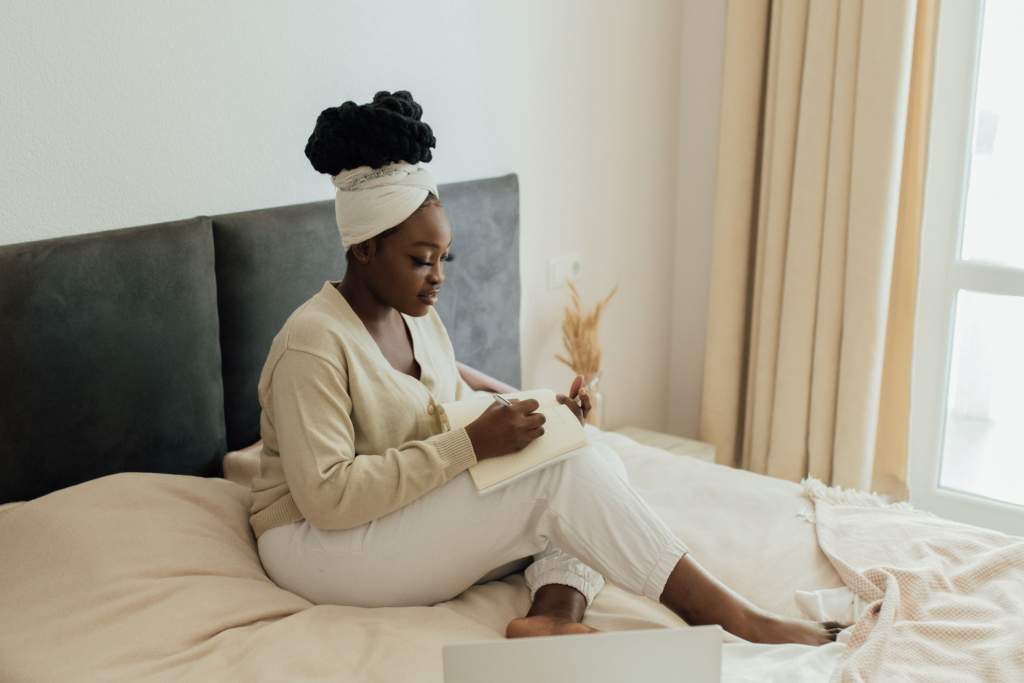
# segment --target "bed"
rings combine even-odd
[[[313,604],[272,584],[262,569],[248,522],[249,490],[259,438],[256,382],[271,339],[292,309],[345,269],[330,202],[316,202],[158,224],[0,247],[0,488],[0,679],[16,681],[95,680],[442,681],[442,644],[502,637],[506,623],[529,608],[522,572],[489,576],[454,600],[426,607],[373,609]],[[633,484],[714,575],[765,608],[795,616],[812,616],[830,594],[852,610],[856,599],[818,543],[814,501],[800,485],[682,457],[588,425],[588,437],[608,444],[621,456]],[[495,331],[519,326],[518,185],[515,175],[442,185],[439,190],[461,246],[438,307],[451,335],[458,359],[514,386],[520,386],[518,340]],[[821,647],[753,645],[727,637],[723,657],[723,681],[821,681],[833,676],[849,645],[838,642]],[[686,625],[665,607],[608,585],[589,608],[585,622],[603,631]]]

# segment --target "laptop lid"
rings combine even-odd
[[[719,626],[652,629],[458,643],[444,646],[442,651],[445,683],[522,683],[570,683],[576,681],[591,683],[621,683],[625,681],[688,683],[720,683],[722,632]]]

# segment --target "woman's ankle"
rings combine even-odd
[[[546,616],[578,623],[582,622],[587,605],[585,596],[579,591],[571,586],[560,584],[547,584],[537,590],[530,608],[526,616]]]
[[[702,567],[688,553],[682,557],[670,574],[664,590],[659,600],[690,625],[719,625],[729,632],[744,638],[768,626],[773,616],[758,607],[724,585]]]

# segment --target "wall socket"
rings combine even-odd
[[[551,290],[565,287],[566,283],[577,280],[582,271],[582,262],[580,256],[574,253],[551,259],[548,262],[548,289]]]

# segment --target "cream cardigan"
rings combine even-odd
[[[257,538],[267,529],[304,519],[319,529],[345,529],[360,526],[398,509],[452,479],[478,461],[465,428],[443,433],[437,415],[439,403],[464,398],[475,393],[459,374],[449,336],[434,307],[422,318],[402,314],[412,337],[414,355],[422,371],[419,380],[392,367],[365,326],[330,280],[320,290],[293,312],[274,339],[257,386],[262,410],[260,428],[263,444],[257,474],[252,483],[251,525]]]

